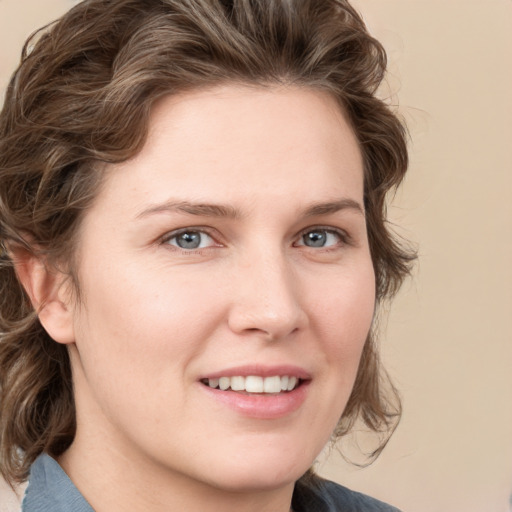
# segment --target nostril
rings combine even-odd
[[[274,308],[270,308],[268,305],[248,304],[237,303],[229,313],[228,324],[232,331],[238,334],[260,335],[269,340],[276,340],[283,339],[295,334],[304,328],[307,324],[307,315],[303,309],[299,304],[291,303],[278,305]]]

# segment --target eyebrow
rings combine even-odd
[[[148,208],[139,213],[135,218],[140,218],[159,213],[173,213],[171,212],[184,213],[190,215],[209,217],[215,217],[237,219],[241,217],[240,211],[229,205],[215,204],[199,203],[195,203],[187,201],[173,201],[171,200]]]
[[[175,201],[171,200],[157,205],[151,206],[139,213],[136,217],[138,219],[154,214],[163,213],[182,213],[195,216],[225,218],[237,220],[243,217],[241,211],[231,205],[219,204],[197,203],[186,201]],[[301,214],[306,217],[322,216],[332,214],[344,210],[352,210],[364,216],[364,210],[361,204],[353,199],[345,198],[333,201],[316,203],[307,207]]]
[[[304,215],[306,217],[312,217],[333,214],[339,211],[346,210],[352,210],[364,216],[364,209],[360,203],[352,199],[346,198],[330,202],[316,203],[310,206],[305,210]]]

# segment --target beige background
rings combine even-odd
[[[412,138],[410,175],[389,212],[403,234],[419,244],[420,261],[413,280],[406,285],[394,305],[382,343],[384,359],[404,398],[403,422],[380,459],[364,471],[346,465],[336,452],[319,469],[331,478],[395,504],[406,512],[508,512],[512,481],[512,111],[512,0],[353,0],[366,19],[372,32],[387,46],[390,62],[390,76],[382,94],[397,103],[409,126]],[[2,92],[26,36],[36,27],[56,17],[74,2],[67,0],[0,0],[0,88]],[[16,499],[0,487],[0,512],[16,510]]]

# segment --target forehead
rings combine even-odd
[[[223,202],[242,200],[250,202],[262,191],[278,200],[283,194],[305,196],[325,195],[331,187],[334,196],[344,195],[344,189],[361,199],[363,190],[362,160],[357,140],[338,103],[327,92],[295,87],[271,87],[265,88],[227,85],[162,98],[154,107],[151,115],[147,140],[140,153],[127,162],[111,166],[104,193],[115,190],[131,194],[135,202],[163,201],[171,194],[197,200],[213,198]]]

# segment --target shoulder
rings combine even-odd
[[[399,512],[397,508],[369,496],[349,489],[333,482],[324,480],[321,488],[324,498],[334,505],[343,506],[343,511],[366,512]],[[332,510],[338,510],[336,507]]]
[[[353,491],[345,487],[330,481],[315,476],[310,477],[306,480],[300,480],[295,486],[293,509],[297,512],[389,512],[400,512],[398,509],[381,501],[361,493]]]

